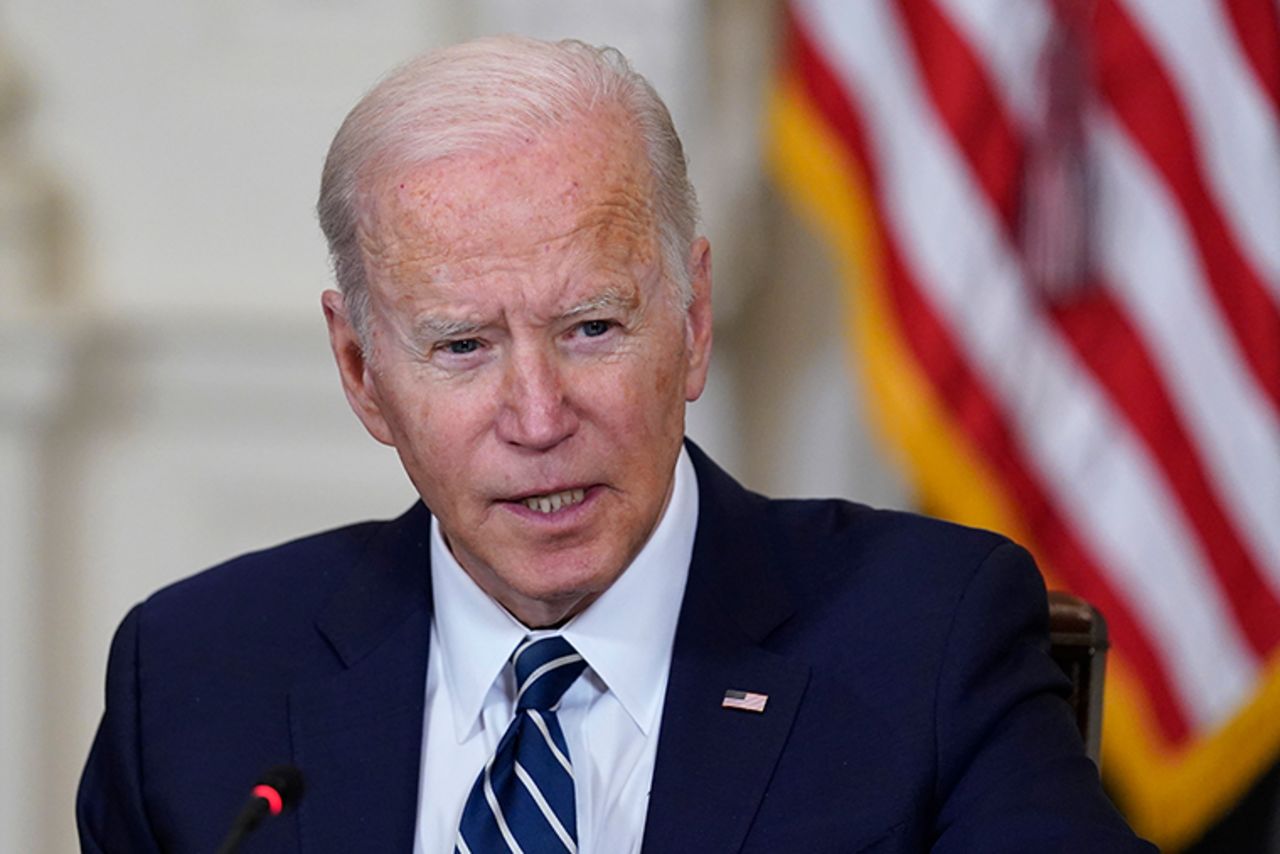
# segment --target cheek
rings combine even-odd
[[[477,389],[462,390],[432,387],[423,382],[401,387],[393,399],[393,431],[399,452],[413,467],[418,475],[425,475],[433,481],[447,480],[452,470],[465,471],[478,441],[491,417],[493,395]]]
[[[685,377],[687,372],[687,362],[679,339],[671,338],[643,366],[644,376],[635,377],[635,388],[646,389],[649,398],[646,404],[654,409],[653,418],[664,418],[683,413]]]
[[[607,374],[583,377],[578,386],[578,397],[593,415],[592,420],[606,425],[614,440],[629,446],[644,445],[671,438],[671,433],[682,433],[684,400],[682,374],[675,360],[668,358],[640,359],[618,366]]]
[[[682,386],[682,377],[678,379],[677,375],[682,373],[674,360],[662,360],[658,365],[653,375],[653,395],[661,401],[673,397]]]

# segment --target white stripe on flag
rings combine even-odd
[[[1007,110],[1027,122],[1044,110],[1038,70],[1047,37],[1056,19],[1043,0],[936,0],[935,4],[972,48],[976,58],[983,63]]]
[[[1273,589],[1280,592],[1280,449],[1280,421],[1250,378],[1234,344],[1232,333],[1224,326],[1203,281],[1183,220],[1178,216],[1161,181],[1109,114],[1098,114],[1092,123],[1090,137],[1099,171],[1099,260],[1157,361],[1223,499],[1224,508],[1267,573]]]
[[[1232,232],[1256,272],[1265,280],[1274,299],[1280,301],[1280,182],[1280,122],[1243,54],[1221,3],[1187,2],[1172,4],[1165,0],[1125,0],[1124,5],[1145,34],[1147,42],[1161,58],[1166,73],[1175,85],[1194,132],[1205,178],[1216,196]]]
[[[1257,563],[1265,569],[1274,589],[1280,592],[1280,526],[1274,523],[1280,501],[1280,424],[1268,401],[1255,386],[1201,274],[1190,234],[1160,178],[1129,144],[1120,125],[1106,112],[1096,112],[1086,120],[1096,168],[1097,247],[1105,273],[1139,330],[1197,447],[1224,508]],[[1019,121],[1026,124],[1035,120],[1034,98],[1025,94],[1034,79],[1034,59],[1029,46],[1014,59],[1000,60],[1009,52],[1001,43],[1026,41],[1010,29],[993,25],[1007,6],[1006,0],[941,0],[980,58],[986,61],[991,80]],[[1230,115],[1209,116],[1210,103],[1195,130],[1198,138],[1211,137],[1220,149],[1231,143],[1231,149],[1217,158],[1242,175],[1231,182],[1248,184],[1260,199],[1256,210],[1280,209],[1280,177],[1272,184],[1251,180],[1252,163],[1261,156],[1270,171],[1280,169],[1280,143],[1272,130],[1257,128],[1259,114],[1270,115],[1262,95],[1249,98],[1250,119],[1244,123],[1262,134],[1243,147],[1233,133],[1222,139]],[[1190,13],[1218,40],[1231,38],[1215,9],[1188,5],[1170,11],[1165,26]],[[1193,78],[1199,88],[1215,80],[1184,44],[1179,76]],[[1256,88],[1256,78],[1246,69],[1235,69],[1223,86]],[[1042,0],[1026,0],[1026,7],[1043,9]],[[1270,239],[1266,244],[1280,254],[1280,240]],[[1206,103],[1213,100],[1212,91],[1197,96]],[[1234,61],[1224,57],[1218,61],[1225,67]],[[1019,19],[1031,17],[1028,11],[1019,11]]]
[[[990,207],[923,92],[902,32],[882,3],[847,4],[830,1],[805,3],[815,38],[826,46],[824,53],[862,105],[874,166],[883,187],[890,223],[915,279],[955,332],[959,344],[1000,401],[1027,451],[1027,458],[1070,525],[1099,558],[1163,652],[1181,702],[1198,724],[1213,721],[1250,688],[1257,666],[1231,618],[1197,545],[1188,539],[1180,512],[1170,499],[1141,442],[1135,438],[1061,340],[1028,304],[1017,262]],[[1203,618],[1188,625],[1188,610]],[[1154,560],[1159,560],[1160,576],[1150,572]]]

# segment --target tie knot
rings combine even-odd
[[[586,667],[586,662],[563,637],[557,635],[536,639],[527,639],[517,647],[511,658],[515,671],[517,689],[516,710],[534,709],[541,711],[551,710],[558,703],[565,692]]]

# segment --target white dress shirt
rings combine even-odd
[[[671,499],[651,537],[627,569],[602,596],[558,630],[530,631],[472,581],[448,550],[434,517],[431,526],[431,571],[434,605],[428,664],[415,854],[452,853],[463,806],[479,773],[514,716],[514,676],[507,658],[526,635],[562,634],[586,660],[588,668],[565,694],[557,711],[574,768],[579,852],[583,854],[638,852],[642,840],[675,630],[692,552],[698,512],[697,483],[691,462],[683,448],[677,461]]]

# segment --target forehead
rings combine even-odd
[[[373,189],[361,213],[360,241],[367,260],[374,268],[453,266],[550,252],[564,243],[585,244],[611,255],[626,254],[628,261],[652,261],[656,243],[651,171],[635,133],[620,112],[603,111],[536,135],[515,134],[510,142],[493,150],[455,155],[385,176]]]

